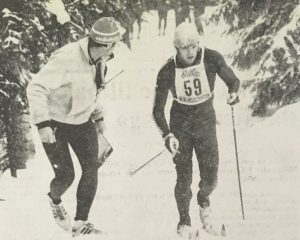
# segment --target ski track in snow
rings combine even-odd
[[[89,220],[108,234],[101,236],[76,237],[78,239],[158,240],[176,239],[176,228],[178,217],[173,191],[176,179],[174,166],[170,155],[165,152],[145,168],[138,172],[133,176],[129,176],[130,171],[135,169],[163,149],[163,143],[151,116],[156,75],[160,67],[174,51],[171,43],[174,30],[174,15],[170,12],[166,37],[159,37],[157,27],[157,13],[153,12],[147,18],[148,22],[143,23],[141,40],[134,39],[132,53],[121,44],[117,50],[115,62],[110,63],[107,80],[122,69],[126,70],[108,85],[103,94],[103,100],[106,111],[106,136],[114,147],[114,153],[100,169],[98,191],[92,207]],[[296,185],[299,181],[298,164],[300,152],[297,145],[300,128],[299,104],[291,105],[279,111],[272,117],[253,126],[244,100],[235,108],[237,127],[237,132],[242,184],[246,221],[242,220],[237,178],[230,108],[225,104],[227,91],[223,83],[217,78],[215,104],[218,121],[218,136],[220,156],[219,181],[218,187],[212,195],[211,200],[216,219],[226,224],[227,235],[226,239],[253,240],[299,240],[299,189]],[[53,175],[50,164],[47,159],[38,138],[37,132],[34,131],[37,147],[36,157],[27,163],[27,169],[18,171],[18,179],[11,178],[8,170],[0,179],[0,198],[6,201],[0,201],[0,232],[1,240],[58,240],[73,239],[69,233],[64,232],[54,223],[46,195]],[[75,159],[76,179],[71,187],[63,197],[64,204],[69,213],[74,217],[76,188],[80,175],[80,167]],[[192,223],[195,228],[200,225],[196,200],[197,185],[199,181],[196,161],[194,161],[193,198],[191,202],[191,213]],[[221,46],[227,46],[230,42],[206,28],[206,44],[222,52]],[[200,230],[200,239],[221,239],[225,237],[213,237]],[[169,100],[166,110],[171,105]]]

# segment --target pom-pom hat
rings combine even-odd
[[[109,17],[102,17],[94,23],[90,32],[89,36],[95,43],[104,44],[109,44],[114,43],[120,40],[121,40],[121,33],[118,26],[116,22],[113,18]]]

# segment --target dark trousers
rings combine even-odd
[[[202,35],[204,33],[203,26],[201,22],[201,15],[202,15],[200,11],[196,9],[194,11],[194,18],[195,24],[197,28],[199,34]]]
[[[186,21],[185,20],[187,16],[183,13],[180,11],[176,11],[175,9],[175,21],[176,27],[182,23]]]
[[[165,31],[167,26],[167,12],[165,13],[158,13],[159,19],[159,27],[158,25],[159,29],[159,33],[161,31],[162,23],[162,21],[164,21],[163,32],[165,35]]]
[[[52,121],[52,126],[55,131],[56,143],[52,144],[43,143],[43,145],[54,171],[55,176],[50,185],[50,197],[55,200],[60,200],[62,196],[71,185],[75,177],[74,168],[68,145],[70,144],[78,159],[82,170],[82,175],[77,190],[77,208],[75,220],[87,220],[90,209],[96,193],[98,178],[97,156],[98,152],[98,143],[96,130],[94,124],[90,121],[80,125],[73,125],[60,123]]]
[[[185,224],[190,225],[189,208],[192,195],[191,187],[192,181],[192,162],[193,148],[195,151],[200,172],[200,177],[199,190],[197,196],[197,201],[200,206],[209,206],[209,196],[216,187],[217,181],[219,159],[218,152],[218,146],[216,134],[216,127],[214,119],[213,121],[208,121],[197,127],[195,134],[187,133],[178,129],[172,129],[175,136],[179,141],[179,153],[173,159],[176,166],[177,180],[175,188],[175,194],[180,220],[180,224]]]

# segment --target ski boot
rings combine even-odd
[[[70,218],[63,205],[62,206],[62,202],[58,204],[54,204],[51,198],[49,196],[49,200],[53,215],[54,219],[58,225],[66,231],[69,231],[71,228],[71,222]]]
[[[226,236],[225,228],[224,223],[222,226],[218,226],[215,224],[214,223],[212,219],[212,211],[210,207],[209,206],[203,207],[199,206],[200,219],[203,225],[203,229],[209,234],[216,236]]]
[[[179,222],[177,226],[177,233],[180,238],[190,240],[194,240],[198,239],[199,233],[199,232],[194,230],[191,226],[190,224],[182,224]]]
[[[86,221],[78,220],[76,220],[74,225],[72,229],[72,236],[74,237],[80,235],[97,234],[102,234],[102,231],[99,230],[94,227],[94,225]]]

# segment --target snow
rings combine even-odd
[[[38,18],[36,17],[32,18],[34,19],[30,19],[33,24],[35,24],[35,26],[36,26],[38,31],[43,31],[44,30],[44,26],[41,25]]]
[[[45,2],[46,8],[47,10],[57,16],[57,20],[60,24],[64,24],[71,21],[70,15],[67,12],[65,8],[64,3],[60,0],[50,0],[49,2]]]
[[[9,36],[5,38],[3,46],[3,49],[5,49],[11,46],[11,44],[16,44],[16,45],[20,44],[20,40],[14,37],[10,36]]]
[[[299,27],[300,21],[300,5],[298,5],[295,9],[291,15],[290,30],[296,30],[297,27]]]
[[[7,99],[9,96],[7,93],[0,89],[0,94],[4,95]]]
[[[13,18],[18,21],[22,21],[22,18],[21,18],[17,16],[12,12],[8,9],[6,8],[5,7],[2,11],[3,15],[4,13],[3,18]]]
[[[23,33],[19,32],[9,29],[8,31],[10,36],[11,35],[20,39],[22,35],[22,34]]]
[[[161,66],[174,51],[172,44],[172,37],[174,33],[174,14],[170,11],[167,33],[164,37],[158,36],[157,23],[157,13],[152,11],[147,17],[148,22],[144,22],[140,40],[133,39],[133,49],[131,53],[122,43],[116,50],[116,59],[110,63],[108,80],[124,68],[124,72],[112,81],[103,92],[103,99],[106,110],[106,136],[115,148],[113,154],[100,169],[98,191],[90,215],[90,221],[108,234],[97,239],[147,240],[176,239],[175,231],[178,219],[176,205],[173,193],[176,178],[171,156],[166,151],[146,167],[132,176],[128,174],[163,149],[163,143],[151,116],[156,75]],[[243,195],[246,219],[242,221],[238,187],[234,149],[230,108],[226,105],[226,86],[217,78],[215,106],[219,123],[217,126],[220,156],[219,183],[217,188],[210,198],[215,211],[215,217],[226,224],[228,236],[223,239],[236,240],[299,240],[299,186],[299,161],[300,103],[294,104],[281,109],[271,117],[257,123],[249,117],[244,98],[234,109],[236,125]],[[50,164],[43,150],[36,131],[32,131],[36,140],[37,153],[35,158],[28,162],[27,170],[18,171],[18,179],[10,178],[8,170],[0,179],[0,198],[6,200],[0,202],[0,239],[11,240],[60,240],[73,239],[69,233],[64,232],[57,226],[52,218],[46,195],[53,175]],[[77,177],[72,186],[63,197],[64,204],[69,213],[74,217],[76,189],[80,174],[80,168],[78,162],[74,160]],[[193,188],[194,196],[191,203],[191,219],[194,227],[200,226],[196,198],[197,184],[199,180],[197,168],[195,163],[194,170]],[[224,37],[218,41],[214,30],[206,28],[205,44],[209,43],[212,48],[219,49],[224,44],[227,52],[229,42]],[[200,230],[200,239],[222,239],[207,235],[204,231]],[[95,235],[76,239],[96,239]]]

